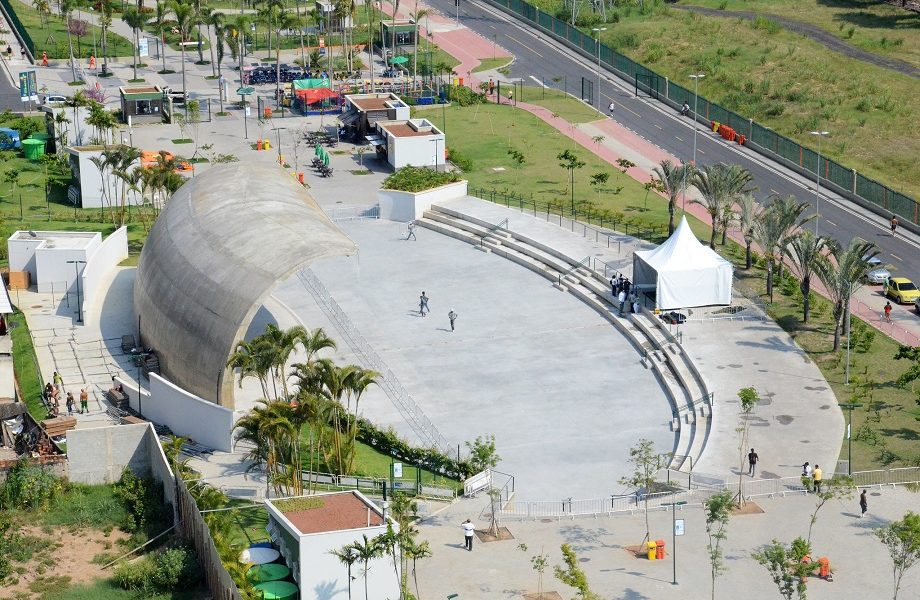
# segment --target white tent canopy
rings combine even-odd
[[[733,270],[732,265],[696,238],[684,217],[672,235],[660,246],[652,250],[634,252],[633,263],[633,281],[638,289],[656,287],[656,307],[663,310],[714,305],[727,305],[731,303]]]

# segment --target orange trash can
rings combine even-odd
[[[268,119],[272,117],[272,109],[269,107],[265,107],[263,112],[264,118]]]
[[[656,560],[663,560],[665,557],[665,540],[656,540]]]
[[[299,183],[303,184],[304,182],[304,173],[299,171],[297,175]]]
[[[830,576],[829,559],[826,557],[820,557],[818,563],[819,561],[819,577],[826,579]]]
[[[261,139],[258,139],[256,143],[256,147],[257,151],[261,151],[263,148],[263,143]]]

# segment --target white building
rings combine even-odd
[[[429,120],[423,118],[392,121],[376,121],[377,134],[381,140],[385,142],[382,146],[386,148],[386,160],[395,170],[405,166],[426,167],[442,170],[445,164],[445,135]]]
[[[69,107],[63,104],[54,104],[52,105],[43,105],[39,107],[45,115],[47,133],[51,135],[57,148],[59,128],[65,132],[66,145],[80,145],[89,144],[95,133],[93,126],[88,124],[87,120],[90,116],[90,110],[86,107]],[[62,125],[57,125],[56,118],[61,113],[65,121]]]
[[[82,208],[101,208],[104,204],[107,208],[120,207],[122,182],[109,171],[105,181],[102,173],[92,159],[101,158],[105,147],[100,145],[92,146],[68,146],[69,163],[72,174],[72,182],[68,189],[68,199]],[[134,191],[126,190],[125,198],[126,204],[136,205],[141,203],[141,196]],[[141,164],[139,160],[128,170],[130,171]]]
[[[28,271],[32,285],[41,293],[49,292],[63,293],[73,286],[78,273],[81,273],[85,265],[102,245],[102,234],[97,232],[36,231],[15,231],[8,240],[9,267],[11,272]]]
[[[329,551],[342,549],[346,545],[358,542],[364,545],[364,535],[369,540],[387,532],[387,523],[398,533],[398,525],[358,490],[292,498],[265,500],[269,517],[268,531],[289,567],[300,590],[300,599],[348,600],[349,570]],[[393,556],[385,555],[370,561],[367,572],[363,573],[363,564],[356,562],[351,569],[353,598],[364,597],[359,591],[363,589],[367,577],[368,600],[385,600],[399,598],[399,579],[394,569]]]
[[[349,94],[344,96],[345,102],[342,115],[338,118],[346,128],[353,128],[362,136],[374,131],[375,122],[389,120],[407,120],[410,116],[410,107],[395,94],[388,92],[385,93]]]

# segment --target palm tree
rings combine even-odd
[[[59,5],[59,10],[65,21],[68,37],[69,54],[71,61],[72,81],[77,82],[75,63],[73,59],[74,54],[73,49],[73,37],[71,31],[71,20],[73,11],[78,7],[80,0],[60,0]]]
[[[137,70],[139,59],[137,55],[137,50],[139,43],[139,31],[145,26],[146,19],[144,14],[134,7],[129,7],[122,13],[122,20],[132,29],[134,37],[134,48],[132,48],[133,71],[135,80],[138,79]]]
[[[115,7],[111,0],[101,0],[99,7],[100,12],[99,21],[101,29],[101,49],[103,62],[102,67],[102,73],[108,73],[107,59],[108,57],[108,31],[111,26]]]
[[[240,369],[240,387],[242,387],[242,383],[245,378],[251,376],[257,377],[262,388],[263,396],[267,398],[269,395],[268,390],[267,379],[268,369],[259,354],[258,343],[240,341],[237,345],[235,352],[229,358],[227,364],[229,368],[236,368]]]
[[[824,253],[827,248],[828,239],[822,236],[816,236],[809,230],[800,230],[789,240],[789,244],[784,248],[786,255],[793,261],[793,268],[797,273],[800,280],[800,289],[803,300],[803,322],[807,324],[810,314],[810,297],[811,277],[825,269],[823,262],[827,260]]]
[[[377,378],[381,375],[377,371],[356,367],[348,376],[346,392],[347,398],[347,404],[350,405],[352,397],[354,400],[354,405],[349,448],[348,473],[353,472],[355,467],[356,453],[356,449],[355,445],[359,420],[358,408],[360,399],[363,394],[371,385],[376,384]]]
[[[275,17],[274,22],[276,37],[276,90],[275,94],[280,107],[280,93],[281,79],[280,70],[281,66],[280,57],[282,35],[282,31],[298,28],[302,26],[300,19],[294,14],[280,10]]]
[[[183,98],[187,98],[186,89],[186,66],[185,47],[184,42],[188,39],[190,30],[195,21],[195,11],[192,5],[182,3],[177,0],[170,0],[168,7],[174,16],[176,26],[179,31],[180,38],[179,42],[181,54],[182,68],[182,86]]]
[[[43,28],[47,28],[49,23],[49,17],[51,13],[51,7],[48,0],[33,0],[32,5],[40,15],[40,19]]]
[[[418,39],[420,31],[420,20],[428,16],[430,13],[430,9],[419,9],[416,1],[415,11],[411,16],[415,25],[414,37],[413,60],[413,86],[417,78]]]
[[[412,561],[412,574],[416,590],[416,598],[420,598],[419,589],[417,579],[417,561],[421,559],[427,558],[432,556],[432,552],[428,541],[423,542],[419,545],[412,537],[408,537],[403,548],[403,554],[407,559]]]
[[[241,14],[239,15],[234,15],[232,21],[226,25],[225,31],[229,35],[229,39],[232,43],[227,42],[232,56],[237,59],[240,75],[240,86],[244,85],[243,80],[243,61],[245,54],[245,39],[249,26],[250,20],[247,15]]]
[[[57,132],[57,139],[56,148],[57,154],[63,154],[68,141],[68,131],[67,124],[71,123],[70,119],[68,119],[64,111],[60,111],[55,114],[54,121]]]
[[[220,77],[220,62],[223,58],[224,46],[224,35],[223,31],[224,19],[224,13],[210,9],[207,9],[205,22],[208,27],[208,40],[211,56],[212,76]],[[215,44],[217,47],[217,60],[215,65]],[[215,42],[211,41],[211,32],[213,32]],[[221,92],[220,97],[222,103],[223,96]]]
[[[721,163],[696,169],[693,175],[693,183],[700,193],[703,199],[692,199],[692,203],[702,205],[710,216],[712,229],[710,240],[710,248],[715,250],[715,240],[721,226],[730,223],[734,205],[740,195],[751,190],[747,187],[753,178],[749,171],[739,165],[726,165]],[[723,230],[723,244],[725,243]]]
[[[352,600],[352,580],[354,579],[351,573],[352,571],[352,567],[359,557],[357,552],[353,544],[347,544],[340,549],[328,551],[329,553],[336,557],[347,569],[348,584],[348,596],[349,600]]]
[[[740,196],[738,200],[739,213],[738,214],[738,221],[741,232],[745,242],[745,249],[746,269],[751,269],[752,265],[752,256],[751,247],[754,240],[756,227],[762,216],[763,209],[756,201],[752,193],[745,193]]]
[[[850,297],[862,284],[866,275],[872,268],[870,260],[878,255],[879,251],[875,244],[858,238],[852,238],[846,249],[836,242],[829,243],[831,254],[834,260],[823,261],[818,274],[826,289],[833,305],[833,315],[835,323],[833,352],[839,350],[841,333],[848,319]]]
[[[774,270],[779,261],[780,265],[791,234],[814,217],[812,216],[802,218],[802,214],[810,207],[807,203],[798,202],[794,196],[779,197],[774,195],[770,197],[771,203],[768,208],[764,210],[754,229],[754,239],[764,252],[767,260],[767,293],[770,297],[772,303]]]
[[[665,192],[668,196],[668,210],[669,214],[668,235],[673,234],[674,228],[674,216],[676,208],[676,200],[680,193],[686,189],[688,175],[691,168],[687,164],[676,165],[669,160],[663,160],[660,165],[654,168],[653,172],[659,179]]]
[[[161,74],[165,74],[167,70],[166,61],[166,33],[170,27],[167,20],[169,9],[166,0],[157,0],[156,7],[155,18],[148,23],[151,31],[157,34],[160,40],[161,48],[161,54],[163,66]]]
[[[364,582],[366,600],[369,600],[368,581],[368,574],[370,566],[370,561],[380,556],[382,551],[377,542],[377,538],[369,540],[367,535],[362,535],[363,543],[360,541],[353,542],[352,546],[358,557],[364,565],[362,571]]]
[[[402,600],[403,596],[403,587],[399,572],[398,563],[398,556],[401,545],[401,533],[395,531],[391,523],[387,521],[387,531],[375,537],[374,542],[380,549],[382,553],[392,556],[394,571],[400,592],[399,599]]]

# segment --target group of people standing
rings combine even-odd
[[[612,296],[616,299],[619,304],[619,312],[621,316],[628,305],[632,313],[638,313],[640,308],[639,304],[638,297],[633,291],[633,283],[621,273],[611,278],[610,281]]]
[[[423,317],[431,312],[428,303],[430,298],[425,291],[422,291],[419,300],[419,315]],[[459,315],[451,308],[448,313],[448,317],[450,324],[451,332],[455,331],[455,323]]]
[[[62,394],[66,394],[65,404],[68,415],[73,415],[76,407],[76,401],[72,392],[65,392],[63,378],[59,373],[55,371],[53,377],[53,383],[46,383],[42,394],[45,402],[49,409],[49,417],[56,417],[60,415],[60,399]],[[79,399],[80,406],[79,413],[89,412],[88,405],[88,393],[85,388],[81,388]]]

